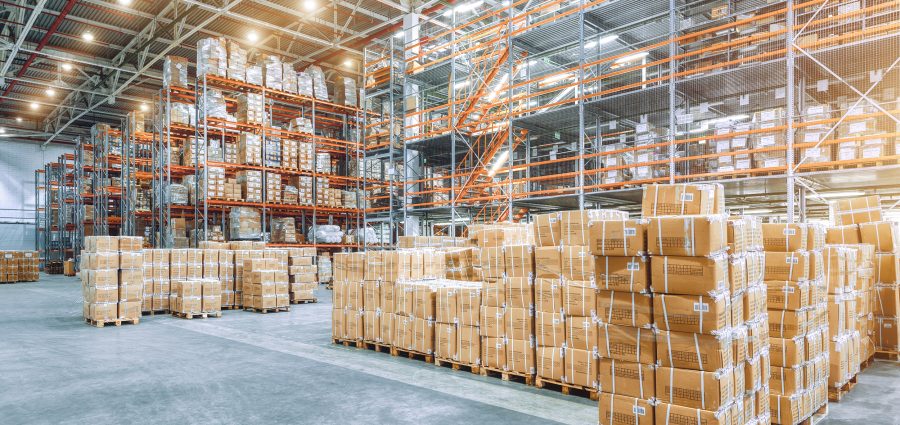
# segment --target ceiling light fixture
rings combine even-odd
[[[642,59],[649,55],[649,52],[645,51],[626,56],[619,59],[614,62],[614,64],[621,64],[630,62]]]
[[[247,40],[252,43],[255,43],[259,41],[259,34],[255,31],[252,30],[247,33]]]
[[[45,94],[49,97],[54,97],[56,94],[55,90],[52,88],[48,88],[45,90]]]
[[[118,0],[118,3],[124,6],[129,6],[132,4],[132,0]]]
[[[144,112],[148,111],[149,108],[147,104],[146,103],[142,103],[139,108],[140,108],[140,110]]]
[[[33,110],[37,110],[39,108],[39,104],[35,102],[31,102],[30,104],[30,108]]]
[[[308,12],[312,12],[316,10],[318,7],[317,1],[313,0],[304,0],[303,4],[303,8]]]
[[[20,117],[16,117],[16,122],[18,123],[20,123],[24,120]]]
[[[72,64],[68,63],[63,63],[61,66],[64,71],[68,72],[72,70],[73,68]]]
[[[861,197],[867,194],[863,191],[839,191],[835,192],[818,193],[818,196],[822,198],[838,198],[857,197]],[[813,199],[817,196],[810,194],[806,196],[809,199]]]
[[[84,32],[82,35],[83,40],[87,42],[93,42],[95,38],[93,34],[90,32]]]

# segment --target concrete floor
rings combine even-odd
[[[341,347],[330,343],[330,291],[319,290],[319,304],[293,306],[291,313],[263,314],[227,310],[221,319],[185,320],[166,316],[144,317],[140,324],[98,329],[82,323],[80,283],[74,278],[42,275],[41,282],[0,286],[0,423],[20,424],[133,423],[360,423],[421,424],[501,423],[532,424],[547,423],[596,424],[597,405],[587,400],[485,377],[476,376],[384,354]],[[856,390],[843,402],[831,406],[828,424],[900,424],[900,365],[878,362],[861,376]]]

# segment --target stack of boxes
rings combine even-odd
[[[10,283],[28,281],[35,281],[39,280],[39,254],[35,251],[0,251],[0,283]]]
[[[649,218],[648,233],[648,250],[651,255],[651,289],[653,293],[653,320],[659,332],[656,352],[660,366],[656,371],[656,422],[663,423],[703,420],[712,423],[729,423],[737,413],[735,394],[739,388],[743,395],[744,371],[735,369],[732,339],[734,319],[734,304],[730,294],[729,261],[727,254],[727,218],[723,214],[721,187],[713,185],[674,185],[670,186],[649,186],[645,189],[643,211],[645,218]]]
[[[282,196],[282,186],[281,175],[277,173],[267,172],[265,173],[266,191],[266,203],[281,203]]]
[[[169,310],[170,278],[170,250],[166,249],[145,249],[143,252],[143,270],[144,292],[142,307],[142,312],[160,312]]]
[[[238,306],[235,295],[235,255],[233,250],[227,249],[218,249],[218,279],[221,285],[221,306],[225,309],[230,309]]]
[[[240,164],[251,165],[262,165],[262,138],[256,134],[244,132],[240,134],[237,150],[237,159]]]
[[[482,286],[481,282],[456,281],[438,279],[434,283],[439,286],[436,293],[436,305],[434,353],[436,364],[440,365],[442,361],[474,367],[480,366],[480,345],[479,334],[481,295]]]
[[[172,292],[170,296],[171,311],[174,316],[190,319],[196,317],[221,317],[221,300],[222,294],[221,283],[215,279],[202,278],[198,279],[174,280],[171,283]]]
[[[241,198],[246,202],[262,202],[262,172],[258,170],[242,170],[237,172],[237,182],[241,187]]]
[[[141,303],[143,292],[143,282],[142,267],[143,263],[142,238],[134,237],[89,236],[85,238],[85,249],[81,256],[82,283],[84,299],[83,310],[84,317],[89,324],[100,327],[109,322],[129,322],[138,324],[141,314]]]
[[[317,275],[318,269],[316,262],[316,252],[314,248],[291,248],[287,250],[288,252],[288,269],[290,288],[289,286],[290,303],[311,302],[316,302],[315,290],[317,285],[318,279]]]
[[[782,107],[761,111],[753,114],[754,133],[751,138],[751,149],[769,149],[771,150],[753,153],[753,164],[755,168],[771,168],[784,167],[786,164],[786,153],[783,148],[785,145],[785,132],[779,129],[785,125],[785,111]]]
[[[289,305],[288,284],[285,272],[280,271],[278,258],[251,258],[243,261],[242,301],[244,309],[262,312],[277,311],[287,311]],[[284,274],[283,280],[278,276]]]
[[[803,224],[789,224],[767,223],[762,226],[764,248],[766,252],[764,274],[767,286],[767,300],[772,371],[770,381],[772,422],[782,424],[797,423],[813,415],[818,408],[827,402],[827,383],[829,357],[827,353],[829,332],[826,299],[826,293],[843,293],[843,283],[830,282],[825,273],[829,268],[833,271],[838,268],[843,251],[823,252],[824,232],[820,227]]]
[[[393,320],[394,330],[391,343],[393,353],[402,352],[412,354],[421,354],[426,356],[426,362],[434,353],[436,306],[436,292],[439,286],[436,280],[411,280],[398,282],[394,285],[395,309],[395,315]]]
[[[332,326],[334,340],[353,341],[361,341],[363,337],[362,319],[364,310],[363,299],[363,282],[366,271],[366,253],[335,253],[333,267],[334,272]]]

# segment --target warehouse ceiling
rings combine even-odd
[[[183,56],[195,62],[197,40],[209,37],[227,37],[263,53],[280,55],[300,71],[312,64],[321,65],[328,75],[361,75],[361,49],[371,40],[397,30],[406,11],[441,8],[447,1],[412,2],[405,0],[188,0],[166,1],[138,0],[0,0],[0,119],[1,137],[29,140],[38,143],[71,143],[74,137],[87,134],[90,126],[99,121],[118,126],[126,113],[149,103],[161,87],[162,67],[166,55]]]

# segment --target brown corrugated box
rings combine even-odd
[[[507,246],[503,248],[506,275],[510,277],[530,277],[534,275],[535,262],[534,249],[532,245],[515,245],[511,246]]]
[[[496,307],[503,307],[506,303],[505,279],[487,279],[483,282],[482,303],[483,306]]]
[[[559,279],[550,279],[541,278],[535,279],[534,288],[535,311],[539,312],[560,312],[564,311],[562,289],[562,281]]]
[[[650,220],[648,231],[648,249],[652,255],[699,256],[707,256],[724,250],[727,246],[726,235],[727,220],[724,216],[710,215],[693,216],[678,216],[656,217]]]
[[[507,277],[505,287],[506,292],[505,297],[507,308],[518,308],[533,309],[534,305],[534,289],[531,278],[526,277]]]
[[[720,425],[732,424],[734,413],[734,409],[725,409],[721,411],[712,411],[692,408],[666,403],[659,403],[655,408],[655,425],[685,424]]]
[[[543,378],[549,379],[557,381],[561,381],[565,372],[564,367],[564,359],[563,354],[564,348],[553,346],[551,347],[539,347],[536,349],[537,369],[537,375]]]
[[[505,330],[504,309],[501,307],[496,307],[482,306],[481,309],[480,321],[481,335],[485,337],[500,338],[505,337]]]
[[[481,344],[480,331],[478,327],[470,326],[459,326],[457,330],[457,351],[458,361],[467,364],[481,365]]]
[[[457,343],[458,339],[457,330],[457,325],[449,323],[440,323],[440,322],[435,325],[434,338],[435,336],[434,348],[435,346],[434,353],[437,358],[452,360],[457,360]]]
[[[724,190],[722,185],[716,184],[687,184],[657,185],[645,185],[643,195],[642,214],[645,218],[664,215],[719,214],[724,212]]]
[[[361,307],[366,311],[371,311],[373,312],[379,309],[381,304],[381,300],[380,281],[364,281],[362,284],[363,302]]]
[[[599,425],[654,425],[654,407],[645,399],[630,397],[628,396],[604,392],[599,395]]]
[[[595,279],[594,259],[587,246],[562,246],[560,251],[562,275],[565,279],[570,280],[583,281]]]
[[[532,337],[526,340],[511,338],[506,341],[506,352],[507,358],[506,362],[507,370],[524,374],[533,375],[536,373],[535,362],[535,347]]]
[[[769,310],[768,319],[769,317],[769,330],[770,338],[791,338],[804,335],[809,327],[809,320],[807,311]]]
[[[564,281],[561,289],[563,298],[563,305],[566,315],[579,316],[593,316],[597,314],[596,306],[597,300],[596,295],[597,291],[593,281],[582,281],[569,280]]]
[[[504,247],[483,247],[479,252],[479,261],[484,278],[502,278],[505,271]]]
[[[870,196],[838,200],[831,203],[830,207],[836,220],[836,224],[840,225],[857,224],[883,221],[881,208],[880,197],[876,195]]]
[[[566,316],[564,321],[565,327],[565,340],[567,349],[576,349],[596,352],[598,339],[597,330],[597,326],[593,317]]]
[[[601,358],[598,362],[598,380],[600,391],[649,400],[656,396],[656,375],[654,366],[645,364]]]
[[[559,278],[562,274],[562,264],[560,247],[556,246],[547,246],[545,247],[537,247],[534,251],[535,278]]]
[[[829,227],[826,232],[826,244],[856,244],[860,243],[860,234],[858,225],[854,224],[849,225]]]
[[[679,332],[660,331],[658,335],[657,350],[657,357],[662,366],[709,371],[713,371],[733,366],[733,348],[730,338],[703,334]]]
[[[877,316],[886,317],[897,317],[900,313],[900,289],[900,285],[894,284],[888,285],[876,285],[873,292],[875,296],[874,308],[872,312]]]
[[[595,358],[594,353],[590,351],[566,348],[563,353],[564,357],[564,373],[562,378],[562,382],[574,385],[593,388],[597,388],[597,358]]]
[[[598,357],[649,364],[656,363],[656,336],[653,331],[648,329],[614,325],[603,323],[598,323]]]
[[[710,257],[688,257],[664,256],[651,258],[651,289],[656,293],[663,293],[693,295],[706,295],[728,289],[728,256],[723,254]]]
[[[891,221],[883,221],[879,222],[859,224],[860,239],[862,243],[873,245],[877,253],[895,253],[900,252],[900,226],[897,222]]]
[[[900,255],[896,254],[876,254],[874,260],[872,281],[876,283],[885,284],[893,284],[900,283],[898,272],[900,269]]]
[[[481,344],[482,353],[481,354],[482,364],[486,367],[505,370],[507,369],[506,360],[506,345],[503,338],[486,337],[482,337]]]
[[[762,223],[763,246],[765,251],[770,252],[784,252],[803,251],[807,249],[808,236],[806,224],[788,223]]]
[[[767,288],[766,292],[767,296],[767,308],[775,310],[800,310],[810,305],[810,285],[806,282],[778,281],[766,281]]]
[[[810,257],[808,252],[766,252],[765,257],[765,270],[764,279],[768,281],[792,281],[796,282],[810,279]]]
[[[558,246],[561,241],[561,234],[560,217],[561,215],[558,211],[553,213],[535,215],[533,221],[533,229],[535,245],[539,247]]]
[[[363,324],[363,340],[373,342],[381,342],[381,334],[382,330],[381,323],[381,316],[380,312],[374,311],[364,311]]]
[[[595,256],[596,283],[599,289],[620,291],[637,292],[648,292],[650,279],[650,258],[641,256],[629,257],[623,257]]]
[[[653,323],[653,296],[649,294],[613,291],[598,291],[596,295],[596,316],[603,322],[612,324],[636,327],[647,327]]]
[[[589,243],[592,254],[606,256],[637,256],[647,252],[646,242],[647,220],[635,219],[629,220],[607,220],[591,221],[589,229]]]
[[[457,288],[453,287],[438,287],[435,293],[436,301],[435,320],[439,323],[457,323],[457,313],[458,309],[457,304]]]
[[[728,290],[733,294],[742,293],[747,287],[749,278],[748,274],[746,256],[744,255],[737,256],[728,256],[726,275],[729,281]]]
[[[396,333],[396,328],[397,316],[392,313],[387,313],[381,312],[379,320],[379,324],[380,328],[379,333],[381,340],[376,342],[393,345],[394,343],[394,337]]]
[[[542,346],[561,347],[566,340],[566,323],[561,313],[547,312],[539,311],[535,313],[535,334],[537,345]]]
[[[457,288],[457,320],[459,325],[474,326],[480,326],[481,288],[474,287],[461,287]]]
[[[715,411],[731,402],[734,396],[733,369],[727,369],[716,372],[711,372],[665,367],[659,367],[656,372],[656,397],[664,402],[675,404],[680,406]]]
[[[728,297],[720,296],[713,298],[706,296],[660,294],[655,297],[654,304],[654,319],[658,329],[686,332],[705,333],[709,334],[729,327],[731,323],[730,303]]]
[[[770,357],[770,365],[777,367],[794,368],[800,366],[805,360],[805,339],[801,337],[790,338],[785,339],[773,337],[769,339],[770,347],[769,353]]]

